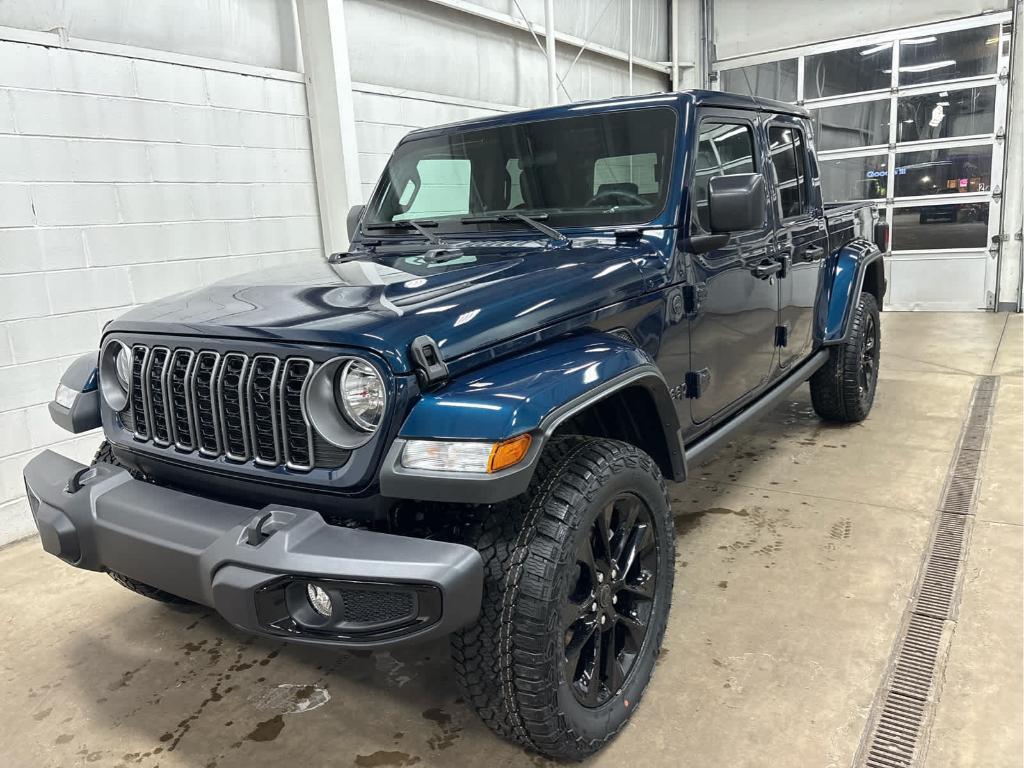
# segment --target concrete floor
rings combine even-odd
[[[824,426],[813,414],[805,388],[750,434],[725,449],[686,484],[673,487],[680,551],[673,611],[657,673],[632,724],[592,765],[851,766],[917,570],[976,374],[1002,374],[996,414],[967,568],[964,595],[926,760],[932,766],[1020,766],[1022,751],[1022,577],[1022,317],[990,314],[885,314],[881,387],[871,419],[853,427]],[[0,761],[5,766],[312,766],[537,766],[547,762],[492,737],[460,702],[451,675],[444,642],[394,653],[367,654],[317,652],[245,636],[206,611],[175,612],[128,593],[103,576],[66,568],[30,540],[0,550],[0,721],[3,725]]]

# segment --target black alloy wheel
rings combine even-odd
[[[859,382],[859,392],[862,398],[871,394],[876,382],[879,352],[877,323],[875,315],[869,314],[865,316],[863,341]]]
[[[621,690],[633,668],[646,640],[656,592],[657,550],[652,531],[651,512],[639,497],[629,492],[618,495],[600,511],[577,553],[578,576],[561,610],[565,653],[564,675],[577,701],[585,707],[599,707]]]

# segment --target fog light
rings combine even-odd
[[[333,608],[331,600],[328,594],[320,587],[311,583],[307,585],[307,596],[311,606],[317,613],[325,617],[330,617]]]

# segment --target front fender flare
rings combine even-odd
[[[48,406],[49,413],[54,423],[69,432],[77,434],[101,427],[100,408],[100,395],[98,385],[98,354],[93,352],[82,355],[71,364],[62,376],[58,390],[63,392],[65,397],[72,398],[70,406],[61,403],[56,400],[50,402]]]
[[[384,462],[380,475],[381,491],[385,496],[430,501],[460,501],[470,503],[495,503],[526,491],[544,444],[561,423],[583,409],[626,388],[641,387],[650,393],[669,444],[672,479],[683,479],[685,470],[679,420],[666,382],[651,358],[630,342],[608,334],[595,332],[565,338],[524,354],[494,362],[449,382],[442,390],[424,394],[410,412]],[[401,452],[409,439],[431,439],[499,441],[528,432],[534,437],[527,459],[514,467],[491,474],[410,471],[401,466]]]
[[[822,296],[824,300],[819,315],[819,339],[824,346],[844,343],[849,332],[858,297],[862,290],[869,270],[882,268],[883,254],[874,243],[861,239],[846,243],[834,257],[830,284]],[[884,272],[878,283],[879,307],[885,290]]]

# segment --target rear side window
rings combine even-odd
[[[770,156],[775,173],[780,210],[783,218],[798,216],[807,209],[807,200],[804,138],[801,130],[790,126],[770,125],[768,129],[768,136]]]
[[[712,178],[723,175],[755,173],[753,129],[747,124],[729,123],[706,120],[700,124],[692,194],[694,217],[701,230],[710,231],[708,200],[709,183]]]

